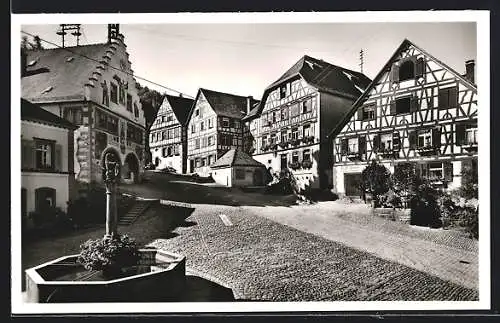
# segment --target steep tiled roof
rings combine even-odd
[[[237,166],[248,166],[261,167],[265,167],[263,164],[257,161],[250,156],[244,152],[238,149],[232,149],[227,152],[219,159],[209,167],[214,168],[221,168]]]
[[[256,103],[255,103],[250,111],[242,120],[244,121],[253,119],[258,116],[259,108],[259,104],[260,102]]]
[[[186,98],[177,96],[165,95],[165,99],[169,102],[172,109],[177,119],[181,125],[185,125],[187,123],[189,114],[194,101],[193,99]]]
[[[306,82],[322,91],[329,92],[336,94],[343,94],[357,98],[369,84],[371,80],[364,74],[331,64],[327,62],[305,55],[297,62],[276,81],[266,88],[269,89],[274,88],[284,81],[293,77],[300,75]]]
[[[99,63],[81,56],[85,56],[100,61],[112,45],[108,44],[94,44],[71,47],[37,50],[27,50],[27,62],[29,66],[27,68],[27,75],[22,78],[22,87],[21,92],[23,97],[34,102],[51,101],[76,100],[84,98],[84,84],[88,82]]]
[[[218,115],[235,118],[242,118],[246,115],[247,109],[247,97],[210,90],[201,88],[200,90],[204,95],[207,100],[216,113]],[[252,105],[259,101],[253,99],[251,103]]]
[[[56,115],[45,110],[39,106],[28,101],[24,99],[21,99],[21,120],[26,120],[33,121],[54,126],[61,127],[73,130],[77,128],[74,124]]]

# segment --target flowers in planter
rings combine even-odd
[[[288,148],[288,147],[290,143],[287,141],[283,141],[285,142],[281,142],[280,141],[279,146],[284,149],[287,148]]]
[[[134,265],[138,262],[140,256],[138,247],[135,240],[125,234],[114,238],[108,238],[106,237],[94,240],[90,239],[88,240],[80,246],[81,250],[77,261],[84,266],[85,269],[90,270],[105,270],[111,268],[121,268]]]
[[[275,143],[271,143],[273,144],[270,144],[268,149],[271,150],[276,150],[278,146],[279,145]]]
[[[314,143],[314,138],[315,140],[314,136],[305,136],[307,137],[303,137],[302,140],[303,143],[306,144]]]
[[[307,169],[313,168],[312,167],[313,164],[312,161],[309,160],[306,160],[302,161],[302,168]]]
[[[302,165],[298,162],[290,162],[289,165],[290,168],[294,170],[296,170],[300,168],[301,166]]]
[[[296,138],[298,139],[292,139],[291,144],[294,146],[298,146],[300,144],[301,140],[302,139]]]
[[[269,145],[265,144],[266,145],[262,145],[261,149],[262,151],[266,151],[269,150],[270,146],[269,148]]]

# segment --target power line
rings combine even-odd
[[[134,77],[134,78],[139,79],[168,90],[176,93],[181,94],[186,97],[194,99],[195,98],[191,96],[184,93],[171,88],[165,86],[142,77],[135,75],[132,73],[128,72],[116,67],[109,65],[108,66],[113,69]],[[62,47],[57,44],[42,38],[40,38],[40,40],[51,45],[56,46],[56,47],[67,51],[77,56],[79,56],[88,59],[97,63],[101,64],[101,62],[95,59],[85,55],[78,53],[75,52],[65,47]],[[21,31],[21,33],[34,37],[35,35],[32,34],[24,31]]]

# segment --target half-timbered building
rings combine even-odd
[[[244,119],[249,128],[254,147],[253,158],[265,165],[270,172],[277,173],[285,169],[291,170],[297,182],[303,189],[307,187],[313,189],[328,188],[332,180],[331,175],[331,155],[327,140],[327,135],[349,110],[352,105],[370,83],[370,79],[363,74],[316,59],[309,56],[304,56],[277,80],[265,89],[260,105],[251,111]]]
[[[27,63],[23,67],[21,83],[22,87],[22,97],[63,118],[78,126],[74,136],[75,177],[80,185],[87,189],[91,184],[102,181],[102,166],[105,154],[109,152],[115,155],[115,160],[120,161],[122,182],[133,182],[138,180],[143,171],[145,132],[145,119],[123,36],[119,31],[119,25],[108,25],[108,41],[104,43],[25,51],[22,61]]]
[[[211,171],[210,166],[229,150],[243,147],[243,131],[242,119],[250,110],[253,105],[258,102],[250,96],[246,97],[200,88],[198,92],[188,117],[187,127],[188,157],[188,173],[197,173],[203,176],[208,176]]]
[[[417,172],[441,189],[451,189],[459,187],[461,183],[461,171],[465,163],[477,164],[477,89],[474,83],[474,61],[466,61],[466,75],[460,74],[410,41],[404,40],[360,98],[355,103],[341,125],[332,131],[334,162],[334,189],[339,195],[358,196],[362,194],[359,187],[362,171],[370,160],[377,160],[392,172],[403,162],[415,163]]]
[[[169,95],[165,95],[162,103],[158,110],[157,115],[150,129],[149,140],[149,144],[152,160],[158,170],[167,167],[172,167],[179,173],[187,173],[187,119],[194,100],[187,98]]]

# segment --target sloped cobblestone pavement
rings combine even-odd
[[[279,301],[331,301],[344,300],[367,301],[372,300],[385,301],[443,301],[478,300],[478,292],[410,268],[308,233],[303,232],[250,213],[239,207],[234,207],[211,205],[197,205],[197,209],[189,217],[190,225],[179,226],[171,236],[154,240],[150,245],[187,255],[187,265],[232,288],[237,299]],[[230,221],[232,225],[225,225],[218,214],[224,214]]]

